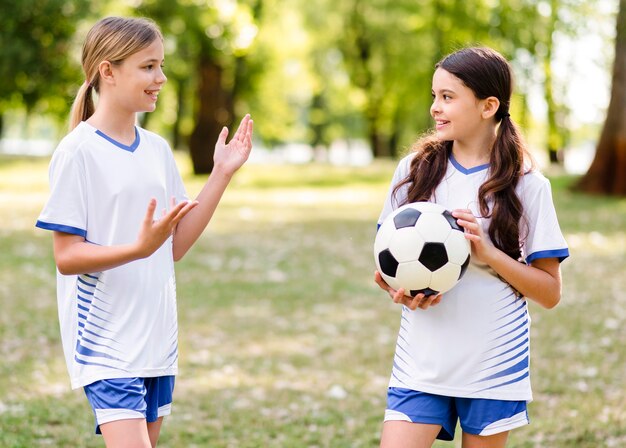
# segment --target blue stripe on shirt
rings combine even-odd
[[[87,233],[86,230],[81,229],[76,227],[45,222],[38,220],[36,224],[36,227],[47,230],[56,231],[71,234],[77,235],[85,238]]]
[[[538,259],[545,258],[557,258],[559,262],[561,262],[569,257],[569,252],[568,248],[559,249],[547,250],[535,252],[531,254],[526,257],[526,263],[529,264],[533,261]]]

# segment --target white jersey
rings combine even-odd
[[[101,272],[91,272],[78,275],[62,275],[57,271],[57,295],[62,341],[72,387],[77,388],[101,379],[174,375],[178,372],[176,290],[171,237],[150,257]],[[51,194],[35,225],[40,228],[83,236],[90,244],[106,246],[132,243],[136,240],[151,197],[157,200],[155,219],[165,209],[169,209],[172,196],[178,202],[188,199],[168,143],[155,134],[136,127],[136,140],[130,147],[117,142],[83,121],[60,142],[51,160],[49,171]]]
[[[526,300],[522,298],[488,266],[472,260],[465,274],[456,286],[444,294],[439,305],[426,310],[402,308],[401,322],[389,387],[405,388],[445,396],[524,401],[532,400],[529,372],[530,320]],[[561,261],[569,255],[567,246],[559,227],[552,199],[549,181],[538,172],[532,171],[521,178],[516,189],[524,208],[524,220],[528,224],[521,229],[522,255],[527,263],[539,258],[556,257]],[[479,217],[478,190],[489,174],[488,164],[466,170],[451,157],[444,177],[436,189],[431,201],[441,204],[448,210],[469,208]],[[392,196],[393,187],[408,176],[413,153],[400,161],[393,178],[391,188],[379,219],[379,226],[385,217],[405,201],[407,193],[406,185],[399,190],[396,196]],[[479,218],[486,235],[490,220]]]

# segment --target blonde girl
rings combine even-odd
[[[170,413],[175,376],[178,371],[176,291],[174,264],[186,254],[208,224],[233,174],[247,159],[251,150],[252,120],[246,115],[230,142],[226,143],[228,129],[223,129],[215,146],[215,168],[195,200],[188,199],[169,146],[163,138],[136,125],[137,113],[155,111],[159,94],[167,79],[163,72],[164,56],[163,38],[156,24],[147,19],[108,17],[95,24],[86,37],[81,58],[86,79],[78,92],[71,112],[70,132],[58,145],[50,164],[50,196],[37,221],[37,227],[53,231],[54,256],[57,269],[57,296],[63,347],[72,387],[84,389],[95,416],[97,430],[109,447],[156,447],[163,418]],[[97,93],[97,106],[92,100]]]

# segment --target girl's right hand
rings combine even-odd
[[[154,213],[156,209],[157,202],[154,198],[150,200],[145,217],[138,235],[135,245],[140,258],[145,258],[153,254],[173,233],[177,225],[183,217],[198,205],[198,201],[184,201],[177,204],[172,199],[172,207],[169,212],[163,211],[162,217],[156,221],[154,218]]]
[[[389,295],[395,303],[403,304],[412,310],[419,308],[424,310],[431,306],[437,305],[441,300],[442,294],[426,296],[422,293],[418,294],[414,297],[407,296],[403,288],[396,290],[389,286],[384,280],[378,270],[376,270],[374,276],[374,280],[380,288],[388,292]]]

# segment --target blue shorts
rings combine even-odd
[[[154,422],[160,417],[170,414],[175,379],[174,375],[151,378],[130,378],[108,379],[97,381],[84,387],[85,393],[94,413],[96,422],[96,434],[101,434],[100,425],[106,423],[119,420],[134,419],[144,419],[148,422]]]
[[[404,421],[419,423],[441,425],[442,428],[437,438],[441,440],[453,440],[456,426],[458,419],[464,432],[475,435],[487,436],[510,430],[529,423],[526,401],[511,401],[471,398],[459,398],[436,395],[400,388],[389,388],[385,421]]]

